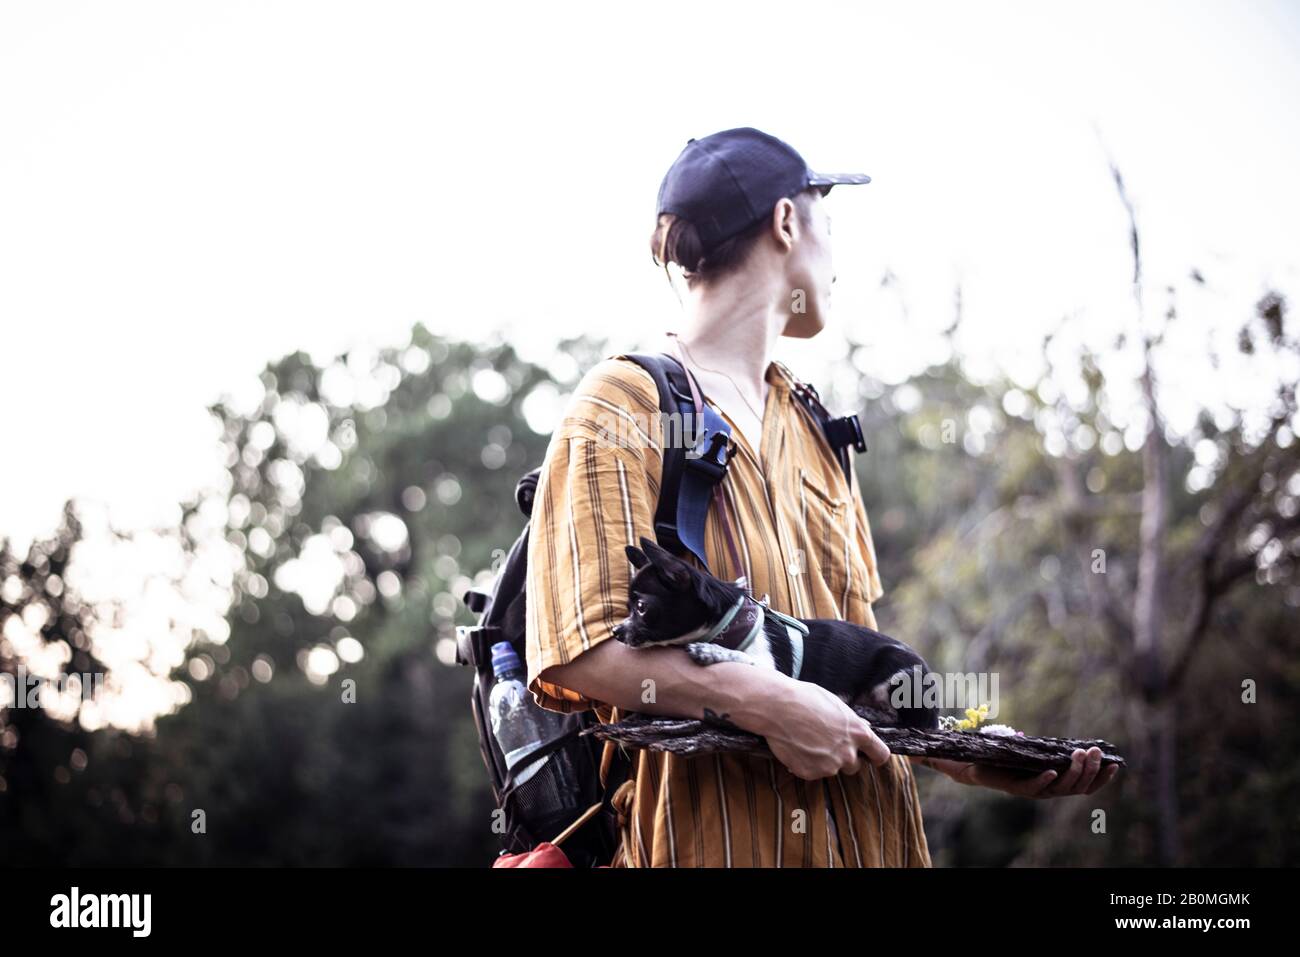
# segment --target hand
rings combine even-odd
[[[766,701],[767,720],[761,732],[776,759],[796,776],[805,780],[815,780],[840,773],[855,774],[860,770],[862,753],[876,766],[884,765],[892,756],[888,748],[872,731],[869,723],[858,715],[836,695],[813,683],[790,680],[787,692]]]
[[[1093,793],[1111,782],[1119,772],[1119,765],[1110,765],[1101,773],[1101,749],[1094,747],[1087,750],[1074,749],[1070,768],[1058,778],[1057,772],[1052,770],[1029,776],[1022,772],[939,758],[926,758],[924,763],[963,784],[987,787],[1022,797],[1041,799]]]

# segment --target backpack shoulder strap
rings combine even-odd
[[[655,515],[655,538],[662,546],[674,552],[680,551],[681,541],[677,526],[677,503],[685,462],[685,450],[680,443],[666,442],[661,450],[662,472],[659,497]],[[644,369],[653,379],[658,391],[660,412],[670,415],[680,410],[680,389],[676,390],[669,376],[671,358],[663,354],[626,353],[622,355]]]
[[[660,412],[666,416],[662,454],[663,470],[655,516],[655,537],[661,546],[674,553],[691,552],[708,568],[704,545],[704,530],[712,491],[725,475],[732,446],[730,427],[710,406],[705,406],[698,421],[686,371],[675,357],[667,354],[621,353],[621,357],[629,359],[645,369],[655,382],[659,395]]]
[[[861,454],[868,450],[857,413],[834,417],[823,405],[815,387],[796,378],[782,363],[782,370],[792,382],[792,392],[821,428],[823,434],[840,463],[846,481],[853,482],[850,448]]]

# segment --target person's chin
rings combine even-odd
[[[791,316],[783,332],[785,337],[807,339],[815,336],[822,331],[825,326],[825,321],[820,310]]]

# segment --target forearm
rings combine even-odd
[[[793,680],[777,671],[739,662],[723,662],[707,666],[696,665],[680,647],[630,648],[616,640],[606,640],[568,664],[547,669],[541,676],[591,699],[617,707],[621,711],[700,719],[707,709],[750,732],[766,736],[778,708],[773,705],[787,697]]]

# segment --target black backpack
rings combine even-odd
[[[599,723],[592,710],[565,714],[556,734],[509,771],[492,729],[488,704],[495,678],[491,661],[491,646],[506,640],[525,661],[525,592],[527,555],[532,503],[541,470],[540,465],[522,476],[515,489],[516,502],[527,520],[489,592],[469,589],[462,600],[479,617],[477,625],[457,627],[457,663],[474,668],[471,702],[481,750],[499,812],[502,853],[524,853],[568,828],[582,812],[573,809],[600,806],[588,821],[565,837],[563,851],[576,868],[610,863],[619,842],[616,814],[609,800],[631,771],[631,758],[617,747],[603,788],[599,774],[604,746],[596,737],[581,732]],[[683,443],[665,443],[660,497],[655,514],[655,538],[661,546],[677,554],[693,549],[687,543],[701,541],[709,491],[727,472],[726,446],[712,437],[727,430],[725,424],[709,429],[721,421],[710,410],[705,426]],[[851,482],[850,446],[860,452],[867,451],[857,415],[831,417],[810,385],[799,383],[793,392],[818,423]],[[651,374],[658,389],[661,413],[682,415],[689,422],[693,406],[690,384],[679,361],[668,354],[624,354]],[[554,805],[554,762],[549,762],[520,785],[515,782],[536,761],[558,751],[575,772],[581,792],[562,808]]]

